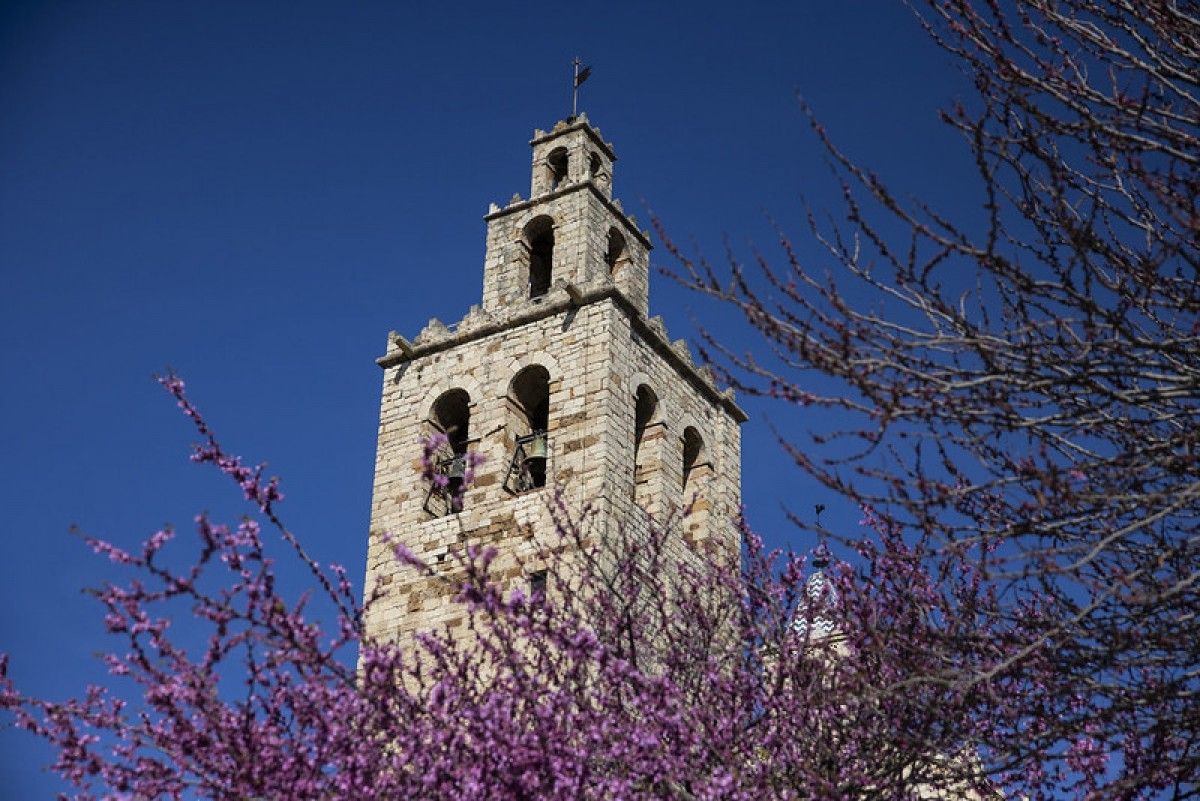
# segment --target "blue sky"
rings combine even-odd
[[[676,240],[720,262],[726,241],[745,258],[755,243],[773,255],[772,215],[819,269],[825,264],[805,229],[802,204],[837,215],[839,192],[794,99],[801,92],[843,148],[900,188],[949,208],[974,205],[969,158],[935,114],[969,87],[899,2],[688,3],[521,4],[7,2],[0,11],[0,434],[6,465],[0,495],[6,529],[0,540],[0,650],[12,654],[11,675],[28,691],[62,699],[105,677],[93,654],[107,647],[97,608],[79,589],[118,576],[67,532],[71,525],[131,547],[167,521],[184,530],[200,509],[233,521],[244,509],[219,477],[186,461],[192,431],[150,376],[170,365],[180,372],[228,447],[283,477],[284,515],[319,561],[343,563],[362,582],[382,351],[389,328],[413,336],[431,315],[452,322],[480,299],[486,206],[529,191],[529,135],[570,113],[570,60],[577,54],[594,67],[580,105],[616,148],[615,195],[645,223],[652,207]],[[788,467],[764,419],[789,432],[818,424],[792,411],[746,403],[753,419],[744,427],[744,498],[754,523],[771,544],[811,545],[782,521],[781,504],[827,503],[826,523],[854,526],[859,514]],[[27,734],[0,731],[0,798],[49,798],[59,784],[40,769],[52,756]],[[737,350],[754,341],[724,323],[725,315],[655,274],[650,302],[674,336],[692,336],[692,320],[714,322]]]

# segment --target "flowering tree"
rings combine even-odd
[[[0,702],[15,721],[56,745],[56,768],[83,798],[341,799],[714,798],[903,799],[937,797],[1196,797],[1196,579],[1198,308],[1196,127],[1197,21],[1175,3],[1016,2],[1011,6],[932,1],[928,29],[975,74],[980,100],[946,115],[965,134],[980,173],[987,222],[979,234],[925,208],[910,209],[823,138],[846,180],[849,231],[817,231],[836,267],[882,301],[858,308],[834,281],[813,276],[793,249],[758,282],[735,265],[731,284],[698,267],[690,274],[701,288],[738,304],[786,361],[844,382],[826,394],[767,362],[726,354],[726,373],[746,390],[839,410],[849,427],[793,445],[800,466],[865,507],[864,534],[842,551],[853,564],[768,552],[745,530],[741,563],[678,553],[674,520],[598,537],[587,511],[555,507],[556,529],[534,534],[555,555],[545,592],[529,597],[493,574],[488,550],[464,546],[442,580],[453,581],[470,637],[434,630],[403,646],[364,638],[363,608],[342,571],[316,566],[281,520],[279,487],[222,449],[173,377],[163,380],[202,435],[194,457],[232,476],[257,515],[231,527],[198,517],[195,558],[180,562],[163,530],[133,554],[95,540],[92,547],[131,570],[129,582],[96,591],[118,646],[107,659],[112,682],[65,703],[30,697],[0,678]],[[262,532],[273,530],[313,574],[316,594],[335,612],[323,625],[279,588]],[[404,532],[393,532],[397,558],[426,571],[403,547]],[[907,231],[899,247],[876,213]],[[847,459],[842,439],[862,444],[863,455]]]
[[[1200,439],[1200,16],[1194,3],[1078,0],[928,0],[921,22],[974,80],[975,97],[943,113],[977,166],[982,224],[902,201],[883,181],[842,152],[810,112],[814,129],[838,170],[846,200],[844,225],[810,226],[821,257],[813,260],[784,237],[782,259],[722,275],[679,254],[681,279],[740,308],[779,359],[732,353],[710,337],[707,352],[742,391],[835,411],[845,427],[787,443],[797,465],[829,489],[880,511],[894,537],[919,539],[929,571],[971,572],[981,584],[939,628],[941,665],[921,681],[960,686],[993,684],[999,665],[1025,666],[1002,686],[1018,700],[981,698],[981,715],[994,703],[1009,722],[979,738],[982,767],[1000,778],[1019,770],[1035,786],[1050,762],[1064,768],[1062,781],[1099,797],[1196,797],[1200,775],[1200,651]],[[997,627],[1018,646],[1002,661],[976,662],[982,627]],[[920,608],[927,587],[916,585],[912,602]]]
[[[870,515],[880,538],[855,571],[818,550],[815,570],[802,557],[767,553],[747,531],[742,565],[692,552],[681,560],[672,525],[640,527],[601,543],[587,527],[588,515],[556,507],[557,528],[540,539],[557,554],[544,592],[509,591],[489,569],[493,553],[465,545],[453,570],[438,573],[453,584],[468,619],[468,638],[432,630],[406,646],[363,639],[363,608],[341,569],[323,570],[307,556],[278,516],[279,486],[222,449],[174,376],[162,380],[203,436],[192,457],[233,477],[258,514],[232,528],[197,517],[195,558],[174,569],[166,555],[172,532],[158,531],[134,554],[94,539],[94,550],[132,571],[129,583],[97,589],[107,629],[123,644],[105,658],[114,679],[77,700],[55,702],[25,696],[6,679],[0,682],[0,702],[21,726],[49,740],[58,750],[54,768],[78,789],[76,798],[357,799],[696,798],[917,798],[941,788],[960,797],[980,797],[994,790],[973,751],[1012,720],[979,716],[980,698],[1020,678],[1020,639],[986,621],[972,629],[981,637],[974,658],[994,670],[996,680],[965,685],[921,682],[939,668],[941,629],[963,603],[982,602],[979,575],[931,576],[922,553]],[[318,594],[336,610],[333,625],[321,626],[280,592],[261,532],[274,529],[313,573]],[[190,630],[164,615],[182,602],[191,610]],[[415,570],[429,570],[405,550],[398,532],[395,556]],[[1015,784],[1036,788],[1062,779],[1051,766],[1048,776]]]

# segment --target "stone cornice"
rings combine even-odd
[[[720,408],[738,423],[746,422],[748,415],[737,405],[733,389],[719,390],[708,376],[681,354],[668,340],[661,330],[642,315],[617,287],[610,285],[581,290],[573,285],[560,286],[541,302],[530,304],[530,308],[501,319],[489,320],[460,331],[454,331],[431,341],[410,343],[394,332],[389,342],[389,352],[375,360],[384,369],[434,354],[564,312],[610,299],[628,318],[633,329],[690,384],[712,403]]]
[[[628,231],[649,251],[653,246],[647,234],[639,229],[636,224],[615,201],[609,199],[588,179],[530,199],[515,201],[503,208],[490,211],[483,218],[488,222],[512,214],[519,213],[539,204],[588,188],[596,198],[615,216],[620,220]]]

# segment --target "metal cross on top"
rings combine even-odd
[[[572,107],[571,118],[577,117],[577,109],[578,91],[583,82],[587,80],[591,73],[591,66],[581,66],[583,61],[577,56],[573,61],[574,72],[572,98]]]

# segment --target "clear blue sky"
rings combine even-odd
[[[0,8],[0,431],[5,465],[0,490],[0,649],[12,655],[11,673],[25,690],[61,699],[106,676],[93,655],[107,647],[97,606],[79,589],[118,575],[67,533],[72,524],[131,548],[165,521],[185,529],[202,508],[232,520],[243,511],[221,479],[185,459],[193,432],[149,377],[169,364],[179,371],[229,448],[281,475],[288,498],[281,510],[320,562],[341,561],[362,582],[380,375],[375,363],[390,328],[414,336],[430,316],[456,321],[480,296],[486,205],[529,190],[529,135],[569,113],[570,59],[577,54],[594,67],[581,106],[616,146],[615,195],[644,222],[653,207],[675,238],[721,260],[724,236],[745,257],[752,241],[773,253],[769,212],[824,266],[804,227],[801,201],[837,214],[838,193],[793,96],[802,92],[843,147],[909,193],[950,205],[968,202],[970,162],[936,116],[966,85],[899,2],[659,3],[484,4],[161,2],[22,3],[9,1]],[[817,490],[780,455],[763,415],[785,430],[815,425],[787,411],[747,404],[753,419],[744,427],[744,495],[752,520],[772,544],[811,545],[781,521],[780,504],[828,503],[826,522],[853,526],[859,514]],[[50,752],[27,734],[0,731],[0,799],[49,798],[59,783],[40,769]],[[651,304],[674,336],[692,335],[691,320],[721,317],[702,302],[654,275]],[[735,348],[753,343],[730,332]]]

